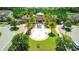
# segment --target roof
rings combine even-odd
[[[44,14],[40,12],[35,15],[44,15]]]
[[[10,16],[12,13],[12,11],[6,10],[0,10],[0,16]]]
[[[73,18],[77,21],[79,21],[79,14],[74,14],[72,15],[68,15],[67,18],[68,19],[72,21],[73,19]]]

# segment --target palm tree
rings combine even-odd
[[[72,25],[70,21],[66,21],[63,26],[65,30],[65,34],[68,33],[69,37],[72,29]]]
[[[77,17],[73,15],[74,16],[70,16],[72,17],[73,23],[75,26],[77,24],[76,19]]]
[[[19,29],[16,25],[17,25],[17,21],[16,20],[12,20],[10,23],[12,27],[11,26],[11,30],[15,30],[15,31]]]
[[[56,44],[56,50],[59,51],[66,51],[65,44],[64,46],[64,41],[59,37],[58,39],[57,37]]]
[[[36,16],[32,15],[30,19],[31,24],[32,23],[35,23],[36,21]]]
[[[72,25],[70,21],[67,21],[64,23],[65,29],[67,32],[70,31],[71,31],[71,27]]]
[[[14,51],[27,51],[28,49],[28,35],[21,33],[18,34],[13,37],[12,44],[13,45],[9,48],[12,48],[12,46],[16,46],[15,47]]]
[[[54,22],[50,22],[49,25],[50,29],[51,27],[51,32],[53,27],[54,29],[56,25]]]
[[[7,21],[9,25],[13,19],[9,17],[7,17]]]

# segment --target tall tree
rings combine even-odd
[[[16,20],[12,20],[11,23],[12,26],[16,27],[17,23],[17,21]]]
[[[71,27],[72,25],[70,21],[66,21],[63,26],[66,28],[64,29],[68,32],[71,31]]]
[[[27,51],[28,49],[28,35],[21,33],[17,34],[13,37],[12,43],[12,46],[11,46],[9,50],[20,51]],[[13,46],[16,48],[12,49],[11,48],[13,48]]]
[[[56,50],[59,51],[66,51],[66,48],[65,48],[63,40],[60,38],[59,37],[56,41]]]
[[[15,31],[19,29],[16,25],[19,23],[15,20],[12,20],[10,23],[12,27],[11,28],[12,31]]]
[[[7,17],[7,22],[10,24],[13,19],[9,17]]]

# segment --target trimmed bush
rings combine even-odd
[[[0,37],[2,35],[1,31],[0,33]]]
[[[16,31],[20,28],[16,27],[11,27],[10,31],[11,30],[12,31]]]
[[[55,36],[55,34],[51,32],[47,35],[49,35],[51,37]]]

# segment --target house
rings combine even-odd
[[[0,10],[0,21],[7,21],[7,17],[11,17],[12,19],[13,15],[13,12],[9,10]]]
[[[9,17],[11,17],[13,14],[13,12],[9,10],[0,10],[0,16]]]
[[[78,24],[79,22],[79,14],[71,14],[73,15],[68,15],[67,18],[69,20],[72,22],[74,22],[74,19]]]
[[[42,22],[44,21],[44,14],[40,12],[36,14],[36,16],[37,22],[43,23]]]

